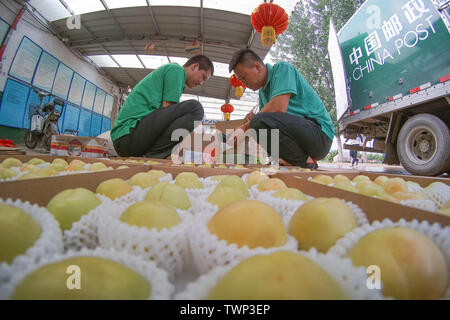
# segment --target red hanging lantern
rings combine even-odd
[[[226,121],[230,120],[230,114],[234,111],[234,107],[230,104],[225,104],[221,106],[221,110],[224,114],[224,118]]]
[[[272,3],[262,3],[255,9],[251,15],[251,22],[254,28],[257,32],[261,33],[261,41],[263,45],[269,47],[276,43],[276,36],[284,32],[287,28],[289,24],[288,16],[284,9],[277,5]]]
[[[230,85],[236,88],[235,93],[235,95],[238,99],[242,97],[243,96],[244,88],[246,88],[240,80],[239,81],[234,73],[230,78]]]

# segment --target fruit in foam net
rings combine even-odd
[[[78,159],[73,159],[69,164],[69,165],[84,166],[87,164],[83,161]]]
[[[266,174],[259,171],[255,171],[253,172],[247,176],[245,182],[248,188],[265,180],[267,180],[270,178]]]
[[[242,179],[238,176],[234,175],[230,175],[232,176],[226,176],[221,180],[217,186],[217,188],[227,186],[225,187],[230,187],[235,188],[241,191],[244,196],[246,197],[250,196],[246,185]]]
[[[383,187],[386,192],[387,193],[391,195],[395,193],[396,192],[407,192],[409,191],[405,181],[401,178],[392,178],[388,180],[383,184]]]
[[[25,164],[19,169],[22,173],[23,172],[35,173],[40,170],[40,168],[35,165],[29,164]]]
[[[124,265],[111,260],[98,257],[77,257],[67,258],[61,261],[48,264],[40,267],[25,277],[22,281],[15,289],[11,298],[19,300],[102,300],[148,299],[151,294],[151,285],[148,280],[138,273]],[[67,271],[69,266],[78,266],[80,271],[80,285],[81,289],[69,289],[67,286],[68,279],[71,275]]]
[[[277,178],[271,178],[267,180],[265,180],[263,181],[258,184],[257,189],[262,192],[267,191],[281,190],[282,189],[287,188],[286,184],[281,180]]]
[[[132,225],[139,227],[144,227],[148,229],[156,228],[159,231],[165,228],[170,228],[181,223],[181,219],[175,209],[170,205],[161,201],[151,200],[143,200],[145,201],[138,202],[132,205],[125,210],[120,217],[120,221]]]
[[[391,195],[387,194],[385,194],[383,195],[378,197],[378,195],[376,198],[383,200],[392,202],[397,203],[398,203],[398,200]]]
[[[133,185],[134,186],[138,186],[144,189],[155,185],[159,182],[158,178],[149,174],[145,172],[140,172],[132,176],[129,180],[129,184]]]
[[[356,189],[358,189],[359,193],[368,196],[377,196],[379,197],[385,195],[386,193],[382,187],[372,182],[362,181],[356,185]]]
[[[179,174],[178,174],[175,180],[175,184],[184,188],[186,188],[203,189],[204,187],[201,181],[198,180],[199,178],[197,174],[192,172],[183,172]]]
[[[357,183],[364,181],[369,181],[369,182],[371,181],[369,177],[364,175],[359,175],[355,177],[352,181],[352,182]]]
[[[30,179],[41,178],[44,176],[37,174],[39,173],[27,173],[23,175],[22,175],[17,178],[17,180],[25,180]]]
[[[115,178],[104,181],[97,186],[96,193],[98,193],[108,197],[109,198],[113,200],[122,196],[129,193],[129,192],[133,191],[132,186],[124,180],[119,178]]]
[[[333,183],[333,178],[330,176],[325,175],[321,174],[315,176],[310,180],[313,182],[319,183],[325,185],[329,185]]]
[[[66,166],[68,166],[69,165],[66,160],[59,158],[55,158],[52,162],[51,164],[62,164]]]
[[[151,160],[148,160],[144,162],[147,164],[152,165],[156,165],[160,164],[160,162]]]
[[[118,167],[117,166],[116,170],[123,169],[127,169],[130,167],[126,165],[122,165]]]
[[[35,173],[42,177],[47,177],[57,175],[59,174],[59,171],[55,169],[50,166],[49,167],[41,169]]]
[[[391,195],[398,201],[407,200],[425,200],[425,197],[419,193],[413,192],[396,192]]]
[[[348,255],[352,260],[355,266],[363,266],[378,265],[381,271],[381,280],[383,284],[383,294],[398,299],[442,299],[448,287],[448,271],[445,259],[439,248],[434,244],[432,240],[421,233],[412,229],[404,227],[389,227],[372,231],[360,239],[350,251]]]
[[[108,170],[108,168],[104,163],[100,162],[96,162],[94,163],[89,167],[89,171],[104,171]]]
[[[195,164],[190,162],[187,162],[183,164],[185,167],[195,167]]]
[[[171,205],[174,207],[185,210],[189,209],[191,207],[191,203],[189,198],[184,188],[167,182],[160,182],[153,186],[150,190],[145,197],[145,200],[157,200]]]
[[[37,165],[45,163],[45,161],[41,159],[37,158],[33,158],[26,163],[28,164]]]
[[[68,166],[69,167],[66,167],[65,171],[80,171],[85,170],[84,165],[85,167],[86,163],[80,160],[76,159],[75,159],[73,160],[72,160]]]
[[[0,169],[0,180],[8,179],[17,176],[17,172],[9,168],[2,168],[4,169]]]
[[[420,184],[419,184],[416,182],[410,181],[406,181],[406,185],[407,185],[409,191],[419,191],[423,189]]]
[[[175,179],[176,181],[182,179],[194,180],[198,180],[199,178],[199,176],[194,172],[182,172],[178,174]]]
[[[246,196],[238,189],[230,187],[224,186],[220,187],[216,187],[216,188],[212,194],[207,198],[207,201],[219,207],[220,208],[224,207],[224,206],[233,202],[246,199]]]
[[[275,210],[270,206],[262,202],[254,200],[240,200],[227,205],[220,209],[211,219],[208,224],[209,231],[217,236],[219,240],[224,240],[230,244],[235,243],[238,247],[247,246],[250,248],[262,247],[266,248],[283,246],[286,242],[287,236],[285,227],[281,218]]]
[[[320,252],[326,253],[335,243],[347,233],[356,228],[357,224],[355,216],[351,209],[343,200],[336,198],[317,198],[303,204],[295,213],[291,219],[288,230],[290,234],[294,236],[298,242],[298,249],[307,251],[314,246]]]
[[[63,171],[69,166],[61,162],[55,162],[57,163],[53,163],[47,168],[51,168],[57,171]]]
[[[73,223],[79,221],[83,215],[87,214],[101,203],[100,199],[91,191],[85,188],[75,188],[73,189],[67,189],[59,193],[52,197],[47,206],[47,210],[52,214],[59,223],[60,226],[63,231],[71,229]]]
[[[160,170],[157,170],[153,169],[147,172],[149,173],[147,174],[151,174],[149,175],[154,176],[159,179],[160,178],[164,177],[167,175],[164,171]]]
[[[338,181],[339,182],[334,182],[336,183],[332,186],[334,187],[343,190],[356,193],[360,192],[356,189],[357,188],[350,183],[352,182],[348,182]]]
[[[385,176],[378,176],[378,177],[374,179],[374,183],[376,183],[378,185],[383,186],[384,183],[388,180],[389,180],[389,178]]]
[[[307,201],[307,197],[299,190],[294,188],[286,188],[278,191],[271,195],[274,197],[285,199],[296,200]]]
[[[12,205],[0,204],[0,263],[4,262],[11,263],[16,256],[23,254],[39,239],[41,232],[41,228],[37,222],[23,210]]]
[[[217,284],[213,287],[206,298],[218,300],[307,300],[330,299],[335,300],[348,298],[340,284],[327,272],[313,261],[306,257],[298,253],[287,251],[278,251],[267,255],[259,255],[248,258],[242,261],[220,279]]]
[[[349,178],[343,175],[337,174],[339,175],[334,176],[333,181],[334,179],[334,183],[342,182],[345,183],[350,183],[350,182]]]
[[[213,176],[212,175],[211,180],[216,181],[220,181],[222,180],[227,176],[221,175],[217,176]]]
[[[218,164],[216,168],[220,168],[227,169],[228,167],[226,165],[222,164],[219,165]]]
[[[19,167],[23,164],[22,163],[19,159],[13,158],[7,158],[2,161],[2,165],[4,168]]]

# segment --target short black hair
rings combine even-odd
[[[211,70],[211,76],[213,76],[214,72],[214,66],[212,62],[207,56],[203,55],[196,55],[192,57],[184,64],[184,67],[187,67],[195,63],[199,63],[199,70],[204,70],[206,71]]]
[[[231,73],[234,68],[235,68],[237,64],[243,64],[247,66],[252,62],[257,62],[264,66],[265,65],[261,58],[253,51],[249,49],[241,49],[233,54],[232,58],[229,64],[229,72]]]

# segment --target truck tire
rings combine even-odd
[[[416,175],[433,176],[439,175],[447,171],[450,165],[450,132],[448,127],[442,120],[435,116],[428,114],[418,114],[409,119],[401,128],[397,141],[397,152],[401,163],[406,170],[411,173]]]

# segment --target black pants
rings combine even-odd
[[[259,113],[254,116],[250,123],[250,127],[258,132],[261,129],[268,129],[267,147],[263,146],[270,155],[271,142],[270,129],[279,129],[279,154],[282,159],[293,165],[298,166],[305,167],[308,156],[316,160],[324,158],[328,153],[331,147],[332,142],[326,134],[322,131],[320,126],[317,122],[297,116],[285,113],[274,113],[269,112],[265,113]]]
[[[194,121],[203,121],[204,111],[202,105],[196,100],[189,100],[166,107],[157,109],[139,121],[135,128],[130,128],[130,133],[113,141],[115,149],[120,156],[125,157],[133,156],[165,159],[171,154],[173,147],[180,141],[171,141],[172,132],[177,129],[185,129],[192,133],[194,126]]]
[[[358,164],[359,160],[357,156],[358,152],[355,150],[350,150],[350,156],[352,159],[352,167],[355,163]]]

